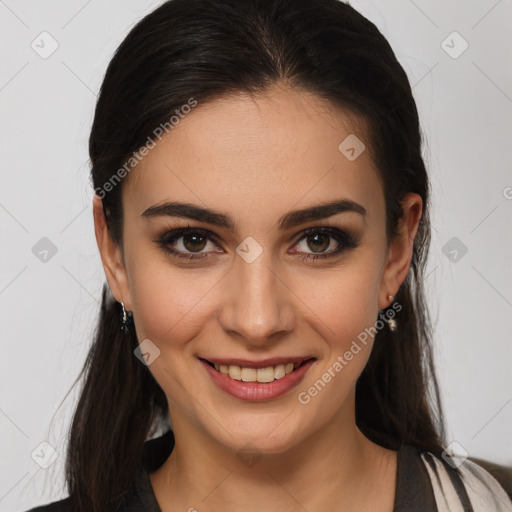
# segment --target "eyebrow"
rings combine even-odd
[[[235,220],[225,214],[188,203],[176,202],[167,202],[162,204],[151,206],[144,211],[141,216],[146,219],[163,216],[177,217],[193,219],[235,231],[236,225]],[[339,213],[353,212],[365,217],[366,211],[362,205],[351,200],[345,199],[341,199],[330,202],[320,204],[303,209],[291,211],[284,215],[279,219],[278,226],[280,230],[285,230],[308,221],[317,220],[327,218]]]

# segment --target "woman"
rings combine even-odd
[[[334,510],[355,511],[512,510],[505,468],[451,456],[444,437],[444,426],[432,356],[430,325],[423,292],[423,274],[429,243],[429,182],[422,156],[418,114],[407,77],[387,42],[375,26],[346,4],[332,0],[170,0],[143,19],[123,41],[108,68],[98,100],[90,140],[96,238],[107,278],[97,334],[83,370],[84,384],[70,432],[66,474],[70,497],[34,511],[191,511]]]

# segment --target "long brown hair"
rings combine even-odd
[[[378,331],[370,359],[356,384],[356,421],[362,432],[394,450],[404,442],[439,455],[444,445],[444,424],[432,354],[430,322],[424,296],[423,275],[430,239],[429,204],[429,182],[422,154],[422,138],[415,101],[406,75],[385,38],[373,24],[348,5],[337,0],[169,0],[140,21],[127,35],[109,64],[97,102],[89,143],[92,185],[102,199],[110,236],[122,247],[123,210],[121,201],[122,179],[116,184],[111,179],[147,141],[155,139],[155,129],[169,122],[170,116],[191,100],[205,102],[239,91],[258,94],[279,81],[315,93],[341,110],[354,114],[366,124],[372,153],[385,190],[387,237],[391,240],[401,214],[400,199],[408,192],[418,193],[423,201],[423,215],[415,242],[410,272],[394,299],[403,306],[397,317],[399,328],[395,333],[386,328]],[[168,414],[166,396],[149,371],[133,354],[138,342],[133,324],[125,336],[120,330],[118,306],[105,283],[97,331],[82,372],[83,386],[70,431],[66,465],[67,484],[75,510],[91,512],[113,510],[133,483],[136,468],[141,464],[143,444]]]

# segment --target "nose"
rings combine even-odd
[[[296,319],[292,299],[293,293],[286,285],[283,278],[276,271],[271,268],[269,260],[263,256],[265,252],[255,261],[249,264],[240,257],[225,280],[220,308],[219,319],[221,326],[229,335],[237,337],[244,341],[247,345],[260,346],[274,343],[279,336],[291,331],[295,327]]]

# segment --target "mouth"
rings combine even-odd
[[[209,360],[202,358],[199,359],[205,363],[217,372],[235,381],[261,383],[267,384],[284,378],[290,374],[295,372],[305,365],[314,362],[316,358],[307,356],[307,357],[276,358],[258,362],[253,361],[228,359],[222,360]]]

